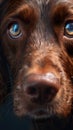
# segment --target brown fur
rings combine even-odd
[[[6,57],[11,69],[14,81],[13,92],[14,106],[14,110],[17,116],[21,116],[28,115],[32,116],[32,112],[37,109],[40,109],[40,107],[44,108],[46,111],[48,108],[48,115],[55,115],[61,117],[67,118],[71,113],[72,109],[73,91],[73,43],[73,37],[71,38],[66,36],[64,30],[65,25],[66,21],[70,19],[73,21],[73,0],[21,0],[7,0],[6,2],[1,5],[0,12],[2,12],[0,18],[0,22],[1,20],[0,26],[1,44],[3,48],[4,54]],[[47,105],[43,104],[41,107],[38,103],[33,103],[27,95],[26,96],[25,89],[26,85],[28,82],[29,77],[34,74],[40,74],[42,75],[46,73],[50,73],[50,72],[55,74],[56,76],[60,81],[60,87],[58,92],[51,103],[47,103]],[[9,35],[8,32],[8,28],[14,21],[17,21],[20,25],[21,29],[23,33],[22,36],[16,39],[12,39]]]

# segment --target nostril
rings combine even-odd
[[[43,94],[45,98],[48,98],[48,96],[51,92],[51,88],[45,88]]]
[[[52,87],[48,87],[47,89],[46,87],[44,94],[45,92],[45,95],[53,94],[57,92],[57,89],[56,89]]]
[[[47,98],[48,96],[51,92],[51,88],[47,88],[44,90],[44,94]]]
[[[37,93],[37,88],[33,86],[31,88],[31,86],[27,88],[27,94],[30,96],[37,96],[38,92]]]
[[[54,87],[51,85],[51,86],[44,84],[40,83],[42,84],[38,84],[27,86],[26,92],[27,96],[29,96],[31,100],[32,98],[32,101],[40,103],[44,103],[43,102],[45,103],[52,100],[56,94],[58,90]]]
[[[51,86],[46,88],[45,87],[43,94],[44,97],[43,98],[48,101],[52,100],[52,98],[56,95],[57,91],[58,90]]]

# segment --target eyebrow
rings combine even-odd
[[[71,2],[69,3],[70,2],[66,0],[63,1],[63,2],[59,0],[59,1],[57,4],[56,2],[54,6],[54,3],[52,9],[53,7],[53,11],[51,12],[52,14],[52,19],[54,23],[54,24],[59,25],[61,25],[64,21],[64,20],[68,18],[72,18],[73,16],[73,4]],[[67,3],[65,2],[67,1]]]
[[[60,14],[60,13],[63,14],[61,13],[68,14],[73,14],[73,5],[72,1],[68,0],[63,0],[65,1],[61,0],[59,0],[55,3],[54,10],[54,15],[55,13]]]

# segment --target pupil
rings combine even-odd
[[[14,24],[12,28],[13,33],[14,32],[18,32],[19,28],[19,25],[18,24]]]
[[[73,23],[69,23],[71,24],[67,24],[66,29],[71,32],[73,32]]]

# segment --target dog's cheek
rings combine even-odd
[[[13,99],[14,97],[13,101],[13,105],[14,111],[17,116],[23,116],[27,115],[28,111],[27,106],[28,106],[28,102],[29,102],[25,95],[23,88],[22,90],[22,85],[18,85],[18,87],[17,85],[13,92]]]
[[[73,45],[67,45],[66,47],[66,51],[69,56],[69,57],[73,58]]]
[[[15,81],[14,85],[15,83],[13,90],[13,107],[14,111],[17,116],[25,116],[27,113],[27,108],[28,100],[25,96],[24,89],[23,84],[24,86],[23,81],[24,83],[23,78],[24,77],[23,74],[18,74],[17,79],[16,77]]]

